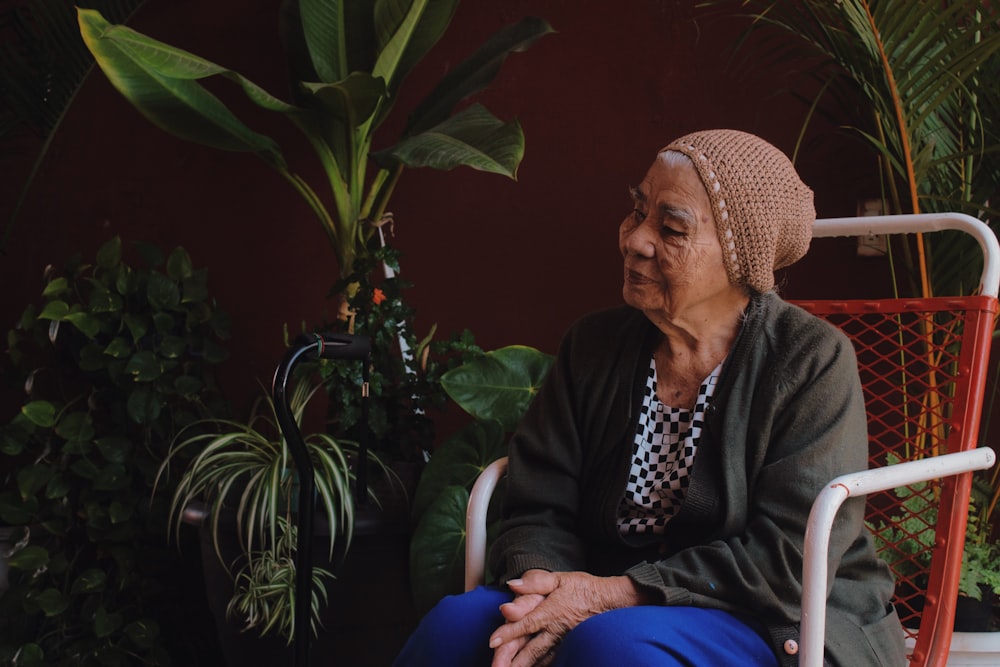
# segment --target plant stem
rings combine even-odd
[[[391,177],[388,180],[378,191],[375,198],[375,208],[371,216],[372,220],[380,220],[385,213],[385,209],[403,171],[403,164],[398,162],[392,171]]]
[[[872,33],[877,46],[879,58],[883,68],[898,126],[899,136],[903,153],[903,165],[906,171],[906,176],[909,190],[912,212],[916,214],[920,213],[920,207],[907,122],[894,73],[886,53],[884,44],[867,0],[862,2]],[[930,286],[927,270],[923,234],[917,234],[917,242],[922,294],[925,298],[930,296]]]

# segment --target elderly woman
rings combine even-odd
[[[511,441],[503,529],[491,550],[491,569],[503,585],[445,599],[427,615],[397,660],[399,666],[668,665],[796,665],[803,539],[811,502],[827,480],[867,465],[866,413],[851,344],[837,329],[783,301],[775,294],[773,271],[797,261],[807,250],[815,215],[811,195],[784,154],[755,135],[719,129],[689,134],[663,148],[639,185],[632,189],[633,209],[619,226],[619,246],[624,259],[623,296],[627,306],[587,316],[569,330],[546,382]],[[905,665],[900,622],[889,603],[894,584],[887,568],[876,556],[863,522],[863,501],[851,500],[844,506],[831,538],[830,571],[836,573],[829,595],[826,654],[829,665]]]

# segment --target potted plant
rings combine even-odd
[[[991,489],[982,478],[976,478],[971,497],[959,586],[960,595],[956,607],[955,630],[961,632],[982,632],[999,629],[991,611],[1000,592],[1000,546],[994,538],[989,508]],[[930,571],[932,554],[935,544],[935,530],[937,507],[934,486],[928,483],[920,483],[895,489],[894,493],[901,501],[899,507],[902,513],[895,514],[876,524],[869,523],[880,555],[890,566],[894,573],[906,579],[913,576],[926,577]],[[908,590],[899,593],[911,607],[918,610],[922,604]]]
[[[168,523],[176,534],[194,513],[201,520],[203,548],[211,562],[206,562],[206,582],[213,584],[209,596],[228,662],[241,665],[249,654],[259,659],[261,651],[276,650],[275,662],[293,638],[298,477],[285,435],[281,430],[272,394],[264,390],[246,421],[220,418],[195,421],[184,428],[170,445],[156,479],[177,478],[169,508]],[[315,468],[316,503],[320,510],[321,565],[314,567],[310,622],[315,635],[323,623],[323,612],[329,602],[328,587],[353,535],[355,519],[353,478],[358,451],[357,443],[338,439],[323,431],[302,436]],[[308,404],[323,387],[313,368],[303,367],[288,395],[290,415],[301,428]],[[253,637],[279,637],[282,641],[254,645],[248,649],[233,643],[237,634],[249,631]],[[370,452],[366,463],[388,475],[379,458]]]
[[[138,246],[145,263],[137,268],[126,262],[121,241],[116,236],[101,247],[93,264],[72,260],[63,272],[48,268],[40,305],[29,305],[8,337],[9,375],[23,387],[24,399],[14,417],[0,427],[0,522],[11,528],[5,554],[10,588],[0,594],[0,663],[24,665],[112,664],[133,660],[162,665],[171,659],[190,663],[199,652],[211,659],[214,640],[203,635],[188,576],[197,574],[197,564],[179,555],[159,538],[166,527],[166,498],[151,495],[156,471],[174,434],[192,420],[226,411],[214,381],[212,367],[227,356],[221,341],[228,335],[228,319],[209,296],[206,270],[196,268],[181,247],[166,256],[152,245]],[[169,491],[174,480],[164,478],[162,486]]]
[[[960,597],[959,603],[963,605],[956,612],[956,629],[963,631],[1000,631],[1000,617],[996,617],[993,612],[1000,590],[1000,541],[996,537],[992,513],[995,490],[986,478],[980,476],[974,479],[968,520],[960,586],[960,592],[965,598],[964,602]],[[973,604],[969,602],[977,601],[981,604]]]

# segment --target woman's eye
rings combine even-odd
[[[646,219],[647,215],[646,213],[637,208],[633,209],[633,215],[636,221],[640,223]]]

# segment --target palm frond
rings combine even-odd
[[[883,188],[889,194],[890,212],[959,210],[984,219],[995,228],[1000,167],[1000,93],[993,74],[1000,69],[1000,29],[995,16],[986,16],[981,2],[970,0],[911,0],[904,11],[893,0],[861,0],[782,2],[771,0],[720,1],[709,4],[734,6],[754,19],[754,31],[769,26],[763,38],[776,44],[793,43],[795,48],[775,46],[768,51],[780,59],[807,47],[821,89],[839,104],[851,130],[869,144],[887,168]],[[921,272],[930,292],[942,293],[971,282],[976,262],[953,263],[969,253],[953,247],[955,239],[939,238],[926,243],[927,266]]]

